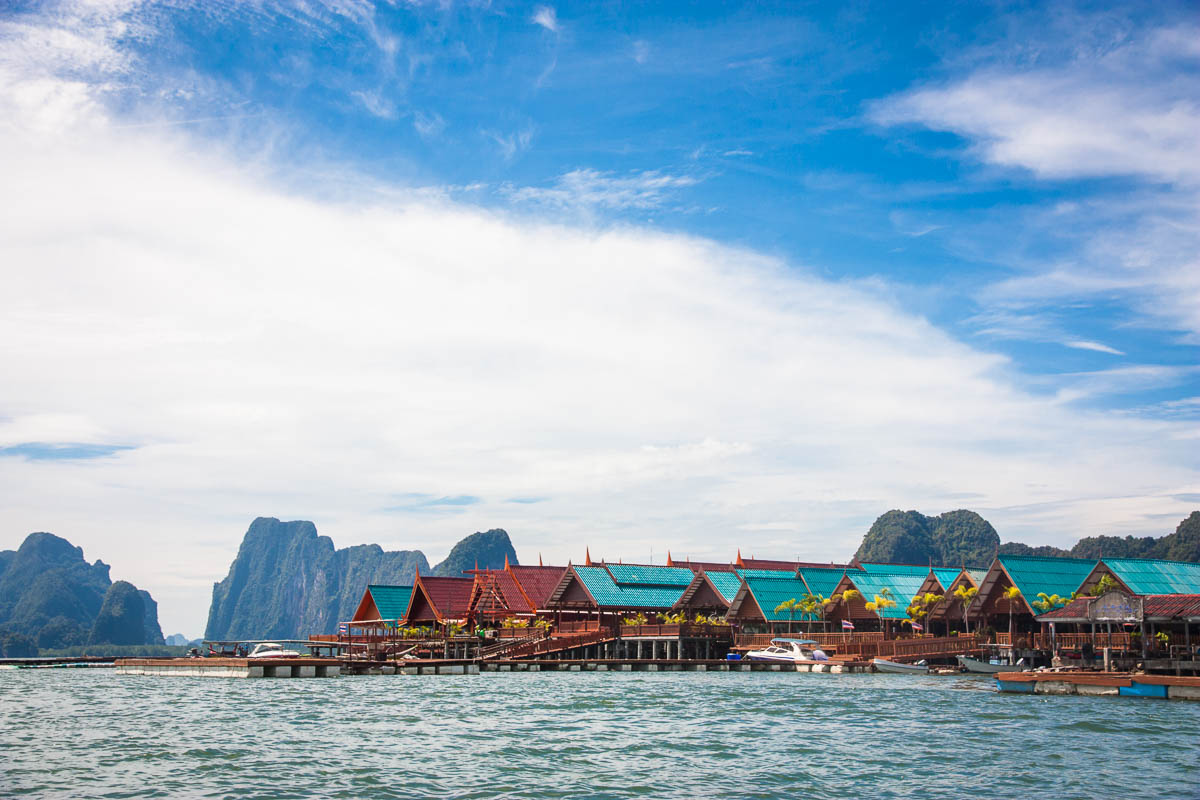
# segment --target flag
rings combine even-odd
[[[348,633],[348,623],[339,623],[339,633],[344,634]]]
[[[851,620],[846,619],[841,620],[841,626],[843,630],[854,630],[854,625]]]
[[[914,621],[911,624],[913,631],[924,631],[923,626],[919,623]]]

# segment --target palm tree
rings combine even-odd
[[[1044,614],[1049,611],[1066,605],[1072,598],[1064,598],[1056,594],[1048,594],[1044,592],[1038,592],[1038,599],[1031,604]]]
[[[788,633],[792,633],[792,622],[794,617],[794,613],[797,608],[801,607],[802,603],[794,597],[777,605],[774,610],[777,613],[787,611],[789,615],[789,622]]]
[[[954,596],[959,599],[962,607],[962,611],[965,633],[970,633],[969,626],[968,609],[978,592],[977,587],[968,587],[965,583],[959,585],[954,592]]]
[[[1101,577],[1096,585],[1088,592],[1092,596],[1098,597],[1110,591],[1118,588],[1118,585],[1111,575],[1106,573]]]
[[[1014,604],[1017,599],[1022,597],[1021,591],[1015,585],[1007,588],[1001,594],[1002,598],[1008,601],[1009,621],[1009,641],[1010,647],[1013,643],[1013,620]]]
[[[897,605],[896,601],[892,598],[892,591],[885,586],[880,592],[874,596],[873,601],[867,602],[865,605],[866,610],[876,613],[881,623],[881,628],[886,636],[887,632],[886,627],[886,622],[882,616],[882,612],[887,609]]]

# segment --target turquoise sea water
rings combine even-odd
[[[1200,703],[1155,700],[999,695],[988,678],[773,673],[574,673],[351,677],[305,680],[254,680],[121,676],[106,670],[23,670],[0,672],[0,795],[69,797],[408,798],[844,797],[883,798],[1103,797],[1200,798]]]

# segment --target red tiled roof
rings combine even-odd
[[[806,568],[825,568],[846,569],[848,565],[829,562],[807,562],[749,558],[742,558],[737,565],[741,568],[748,569],[787,571],[793,571]]]
[[[673,559],[671,563],[672,566],[689,568],[696,572],[704,571],[707,572],[733,572],[736,568],[733,563],[703,562]]]
[[[1148,619],[1167,619],[1200,617],[1200,595],[1188,595],[1173,594],[1169,595],[1143,595],[1143,614]],[[1088,614],[1088,602],[1096,598],[1084,596],[1079,597],[1062,607],[1038,616],[1038,622],[1051,622],[1063,619],[1077,619],[1086,618]]]
[[[474,583],[472,578],[418,576],[416,586],[420,588],[438,613],[439,619],[459,619],[466,616]],[[419,590],[414,587],[414,593]]]
[[[514,566],[510,565],[509,570],[524,593],[533,604],[534,610],[547,608],[549,597],[566,571],[566,567],[558,566]]]
[[[1173,594],[1169,595],[1146,595],[1144,601],[1144,616],[1151,618],[1185,618],[1200,617],[1200,594]]]

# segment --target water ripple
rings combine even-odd
[[[103,670],[7,671],[0,686],[0,796],[272,798],[609,798],[735,796],[742,798],[855,794],[865,797],[962,796],[970,785],[990,796],[1095,797],[1097,786],[1128,786],[1129,777],[1151,771],[1155,780],[1137,783],[1143,798],[1200,797],[1200,704],[1133,699],[997,695],[988,680],[776,673],[603,673],[356,677],[327,680],[257,681],[121,676]]]

